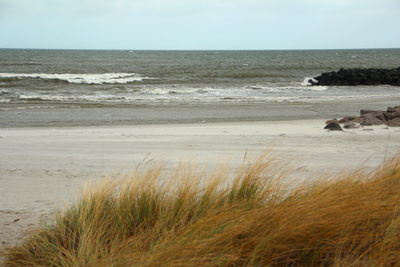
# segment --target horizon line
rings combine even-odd
[[[391,47],[369,48],[307,48],[285,49],[117,49],[109,48],[111,49],[88,48],[20,48],[4,47],[0,47],[0,50],[74,50],[97,51],[318,51],[341,50],[383,50],[400,49],[400,47]]]

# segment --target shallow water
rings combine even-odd
[[[339,106],[340,111],[354,111],[358,103],[368,103],[368,109],[372,105],[379,107],[395,103],[400,96],[400,87],[388,86],[351,86],[335,87],[307,85],[307,77],[314,77],[322,72],[336,70],[342,67],[371,67],[394,68],[400,66],[400,49],[362,50],[271,51],[111,51],[67,50],[22,50],[0,49],[0,126],[23,125],[62,125],[68,121],[90,124],[103,124],[109,122],[113,124],[148,122],[181,122],[203,120],[259,120],[275,118],[307,118],[314,116],[334,116],[335,112],[325,112],[323,106]],[[312,108],[313,112],[306,108],[292,108],[296,105]],[[40,120],[39,124],[32,123]]]

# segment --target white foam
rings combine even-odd
[[[328,86],[307,86],[305,87],[300,87],[300,90],[318,91],[324,91],[328,90]]]
[[[377,99],[381,98],[384,99],[393,95],[383,95],[379,94],[373,95],[299,95],[267,95],[259,94],[255,95],[245,91],[234,89],[225,90],[218,89],[212,90],[209,88],[209,93],[205,94],[201,94],[197,93],[193,94],[172,94],[165,90],[161,90],[162,94],[148,94],[139,92],[132,94],[125,94],[121,95],[97,93],[89,95],[85,94],[76,95],[72,96],[68,95],[51,95],[47,94],[25,95],[18,96],[17,99],[25,101],[76,101],[95,102],[99,101],[104,102],[138,102],[179,102],[194,103],[201,102],[205,103],[226,102],[255,102],[299,103],[316,103],[336,101],[349,101],[367,99]],[[0,96],[0,102],[8,102],[13,101],[10,99],[2,99]],[[400,97],[400,92],[394,96]],[[191,91],[192,87],[188,90]]]
[[[135,73],[113,73],[91,74],[71,74],[67,73],[59,74],[35,73],[0,73],[0,78],[31,78],[53,80],[62,80],[70,83],[79,84],[122,84],[129,83],[137,81],[141,81],[145,79],[152,79],[148,77],[143,77]]]
[[[312,77],[305,77],[302,83],[303,86],[311,86],[312,84],[311,85],[310,80],[316,83],[318,81]]]

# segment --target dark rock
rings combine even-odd
[[[314,78],[314,80],[309,80],[310,85],[335,85],[340,86],[371,85],[377,85],[384,84],[400,86],[400,68],[394,69],[345,69],[341,68],[339,71],[335,72],[322,73],[320,76]]]
[[[400,116],[400,110],[397,110],[393,112],[384,112],[384,115],[387,121],[392,120],[396,118],[399,118]]]
[[[394,107],[388,107],[386,112],[390,113],[395,112],[400,112],[400,106],[396,106]]]
[[[379,120],[383,123],[376,123],[372,125],[377,125],[386,124],[387,119],[386,118],[385,113],[384,111],[374,110],[362,110],[360,111],[361,117],[361,122],[365,121],[364,117],[365,119],[366,117],[369,121],[371,117],[375,117],[374,118]]]
[[[380,125],[385,124],[386,121],[384,121],[376,117],[376,115],[372,113],[368,113],[361,116],[361,120],[360,124],[363,126],[365,126]]]
[[[355,116],[346,116],[344,117],[340,120],[339,119],[339,123],[345,123],[353,121],[355,121],[359,118]]]
[[[352,122],[346,122],[343,127],[343,128],[348,129],[355,129],[360,128],[360,125],[356,123]]]
[[[388,126],[393,127],[400,127],[400,118],[397,118],[393,119],[389,121],[388,122]]]
[[[339,121],[335,118],[333,119],[332,119],[325,121],[325,124],[335,123],[339,124]]]
[[[386,125],[392,127],[400,127],[400,106],[396,106],[392,107],[388,107],[386,111],[378,110],[370,110],[364,109],[360,111],[361,117],[353,116],[346,116],[339,120],[335,119],[327,120],[325,123],[327,124],[324,129],[343,131],[342,126],[345,129],[353,129],[358,128],[361,126]],[[340,75],[345,75],[346,70],[339,70]]]
[[[375,114],[378,113],[382,113],[385,111],[377,110],[360,110],[360,115],[362,115],[371,113]]]
[[[325,126],[324,129],[326,129],[330,131],[343,131],[343,130],[339,124],[338,122],[331,122]]]
[[[375,118],[380,120],[384,123],[382,124],[386,124],[387,121],[385,115],[383,111],[382,113],[378,113],[374,114]]]

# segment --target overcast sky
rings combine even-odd
[[[54,48],[77,49],[262,49],[314,49],[347,48],[400,48],[400,0],[0,0],[0,48]]]

